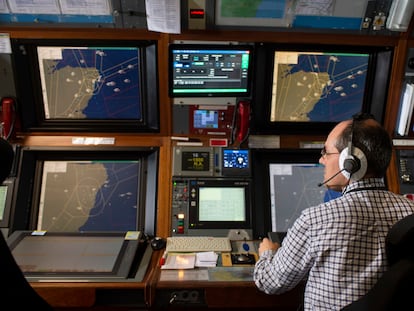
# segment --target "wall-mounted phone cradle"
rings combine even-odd
[[[237,104],[233,120],[232,131],[232,135],[231,139],[230,144],[232,144],[236,141],[240,143],[240,144],[244,142],[247,138],[249,134],[250,122],[250,100],[240,100]]]
[[[15,101],[13,98],[9,97],[5,97],[1,99],[0,114],[0,131],[1,137],[7,140],[11,138],[14,135],[15,131],[16,120]]]

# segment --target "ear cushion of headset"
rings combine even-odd
[[[359,148],[355,147],[353,147],[353,153],[354,154],[350,155],[349,154],[348,148],[345,148],[341,153],[339,157],[339,166],[342,171],[342,173],[346,178],[351,180],[352,181],[356,181],[361,179],[365,175],[367,168],[367,161],[366,157],[363,152]],[[351,174],[351,172],[345,170],[345,165],[344,165],[346,161],[357,161],[358,158],[360,163],[360,168],[356,171]]]

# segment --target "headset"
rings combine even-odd
[[[365,155],[362,150],[357,147],[353,146],[353,140],[354,124],[357,120],[354,116],[351,126],[350,140],[347,147],[341,151],[339,158],[339,166],[342,173],[346,178],[352,181],[357,181],[361,179],[365,174],[367,170],[367,160]]]

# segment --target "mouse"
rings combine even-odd
[[[160,237],[154,237],[151,241],[151,243],[150,243],[153,250],[158,250],[163,249],[166,245],[166,240]]]
[[[239,254],[237,257],[237,261],[241,263],[247,263],[251,261],[251,259],[248,255],[244,254]]]

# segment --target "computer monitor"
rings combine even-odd
[[[245,230],[250,234],[252,231],[252,218],[251,185],[249,179],[217,178],[192,178],[184,179],[178,178],[173,180],[173,194],[172,213],[173,217],[172,232],[173,235],[206,236],[227,236],[232,229]]]
[[[177,43],[169,45],[169,93],[170,97],[203,97],[207,98],[212,97],[245,97],[250,95],[252,74],[253,57],[254,45],[232,44],[193,44]]]
[[[245,187],[233,183],[229,185],[228,183],[218,185],[210,184],[205,182],[201,184],[198,183],[198,187],[194,184],[190,186],[196,187],[196,191],[198,198],[196,205],[198,207],[190,211],[190,218],[193,228],[198,227],[216,227],[218,222],[225,222],[230,224],[240,222],[246,222],[248,216],[246,212],[246,194]]]
[[[255,210],[258,214],[256,227],[258,228],[259,234],[264,236],[269,231],[284,233],[290,228],[301,213],[305,209],[333,199],[341,195],[341,192],[332,191],[323,186],[318,185],[324,180],[324,168],[319,162],[320,154],[320,150],[312,149],[291,149],[287,150],[252,150],[255,161],[252,173],[253,174],[254,194],[254,205],[263,207]]]
[[[157,42],[148,40],[117,40],[49,39],[17,39],[12,39],[14,72],[16,79],[16,89],[22,128],[26,130],[49,131],[74,131],[159,132],[158,80],[157,57]]]
[[[158,160],[158,150],[154,148],[126,147],[97,147],[52,147],[48,148],[22,147],[21,152],[16,194],[16,201],[12,215],[10,228],[12,232],[16,230],[34,230],[56,232],[114,232],[139,231],[148,234],[154,234],[155,224]]]
[[[286,44],[264,43],[257,45],[255,52],[255,87],[253,95],[253,101],[256,105],[252,117],[252,126],[251,133],[289,133],[326,134],[337,122],[352,118],[355,113],[364,112],[373,114],[378,121],[382,123],[387,97],[387,93],[393,55],[393,47],[388,47],[303,44]]]

